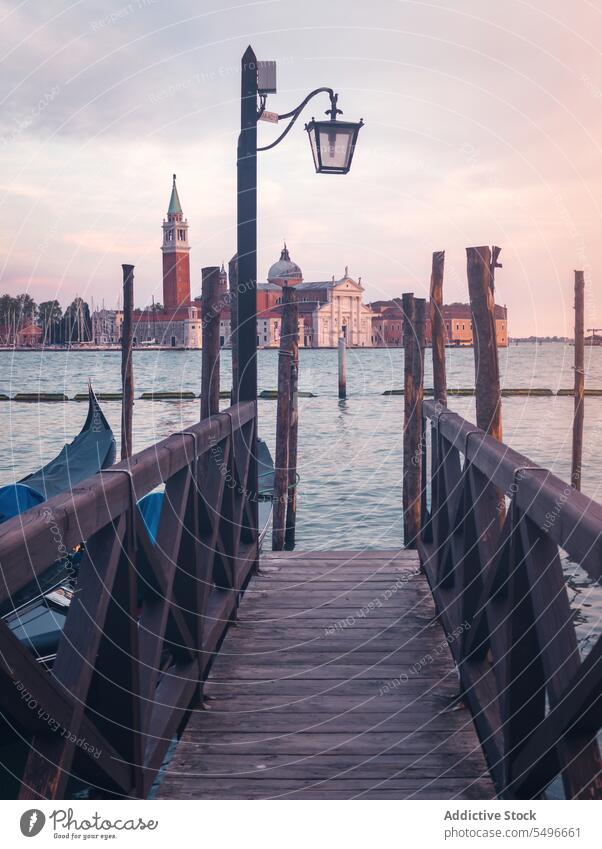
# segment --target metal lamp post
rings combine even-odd
[[[342,111],[337,107],[338,95],[330,88],[319,88],[309,93],[299,105],[285,114],[273,116],[275,121],[291,119],[285,129],[273,143],[261,148],[257,148],[257,123],[264,113],[268,94],[276,92],[276,62],[258,62],[250,45],[241,59],[241,129],[238,141],[237,164],[237,240],[238,274],[236,294],[237,310],[237,326],[233,328],[238,340],[238,366],[237,383],[233,388],[233,402],[255,401],[257,397],[257,332],[256,309],[257,273],[257,153],[274,147],[285,138],[308,102],[320,93],[329,94],[331,106],[326,114],[331,116],[329,121],[311,121],[305,128],[309,135],[315,168],[318,173],[347,173],[350,167],[358,134],[363,122],[355,123],[337,120]],[[258,493],[257,460],[253,457],[248,476],[248,486],[252,493]],[[251,498],[254,528],[257,528],[257,504],[255,498]]]

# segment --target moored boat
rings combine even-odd
[[[40,468],[15,483],[0,487],[0,524],[44,502],[55,495],[68,491],[85,479],[114,463],[115,457],[115,441],[112,430],[90,385],[88,413],[82,429],[72,442],[64,446],[57,456]],[[41,661],[52,661],[72,596],[72,586],[80,555],[78,549],[57,560],[43,575],[39,576],[0,608],[0,616],[23,644]]]
[[[96,472],[113,464],[115,459],[115,441],[112,430],[101,409],[91,385],[89,385],[89,405],[86,420],[80,432],[71,443],[64,446],[59,454],[39,469],[29,474],[15,483],[0,487],[0,523],[5,521],[58,494],[67,491]]]
[[[12,601],[9,610],[0,611],[3,619],[22,644],[31,651],[39,662],[47,666],[52,665],[76,584],[77,566],[80,555],[78,550],[60,562],[54,570],[49,570],[45,582],[35,581],[35,587],[30,585]],[[274,481],[274,464],[268,447],[262,439],[257,440],[257,455],[259,478],[259,545],[263,544],[272,514],[272,497]],[[152,545],[155,545],[164,499],[164,491],[155,491],[143,497],[137,504]],[[39,480],[40,472],[23,480]],[[114,452],[106,456],[114,457]],[[98,410],[98,402],[94,399]]]

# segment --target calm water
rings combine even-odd
[[[340,402],[337,397],[337,353],[331,350],[300,350],[300,389],[315,392],[318,398],[300,398],[298,548],[391,548],[401,544],[402,397],[383,397],[383,391],[403,386],[403,352],[399,350],[348,350],[348,401]],[[15,480],[49,460],[80,428],[86,414],[86,404],[23,404],[0,402],[0,413],[3,438],[0,450],[0,483]],[[118,352],[0,352],[0,392],[12,395],[19,391],[62,391],[70,397],[85,391],[89,377],[97,390],[120,391],[120,356]],[[570,471],[572,397],[510,398],[503,400],[504,441],[566,479]],[[502,382],[506,388],[530,387],[569,388],[573,384],[573,348],[559,344],[524,345],[499,351]],[[201,353],[197,351],[138,351],[134,356],[136,396],[154,390],[200,390]],[[136,451],[196,420],[199,401],[173,402],[137,401],[134,412],[134,441]],[[602,434],[602,398],[586,398],[583,491],[602,502],[602,461],[599,448]],[[565,564],[584,648],[602,620],[602,594],[575,565]],[[453,387],[473,387],[473,350],[448,350],[448,384]],[[259,351],[259,389],[276,389],[277,351]],[[586,386],[602,389],[602,348],[586,350]],[[260,433],[274,451],[275,401],[259,401]],[[474,421],[474,398],[451,398],[450,407]],[[120,402],[104,402],[103,407],[118,438]],[[230,354],[223,352],[221,388],[230,388]],[[426,375],[430,376],[430,351],[426,353]]]

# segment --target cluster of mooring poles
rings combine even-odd
[[[404,526],[404,545],[409,548],[415,548],[420,532],[425,496],[425,462],[426,448],[423,418],[425,325],[427,314],[426,300],[414,297],[414,293],[404,293],[402,297],[404,364],[404,428],[402,493]],[[502,438],[501,396],[494,310],[494,283],[500,248],[483,246],[467,248],[467,275],[473,326],[473,346],[475,366],[475,393],[477,426],[498,440]],[[445,357],[446,333],[441,309],[443,303],[444,251],[433,252],[429,308],[431,324],[434,398],[443,410],[447,404],[447,387]]]
[[[404,538],[406,547],[415,547],[420,532],[425,496],[424,462],[426,450],[422,411],[424,388],[424,360],[426,301],[406,292],[402,298],[404,363],[404,407],[403,496]],[[501,393],[495,319],[495,269],[501,266],[498,260],[501,248],[482,246],[467,248],[467,277],[472,320],[475,379],[476,422],[478,427],[498,440],[502,441],[502,418]],[[582,454],[584,410],[584,271],[575,271],[575,336],[574,405],[571,484],[580,490],[582,471]],[[446,332],[441,310],[443,303],[444,251],[433,252],[429,307],[431,324],[434,398],[443,410],[447,404],[447,389],[445,360]],[[503,518],[503,493],[492,491],[492,496],[500,501],[499,516]]]

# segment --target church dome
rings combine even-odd
[[[285,244],[280,256],[280,260],[273,264],[268,271],[268,281],[283,280],[291,280],[298,281],[302,280],[302,273],[300,268],[296,263],[291,260],[286,244]]]

